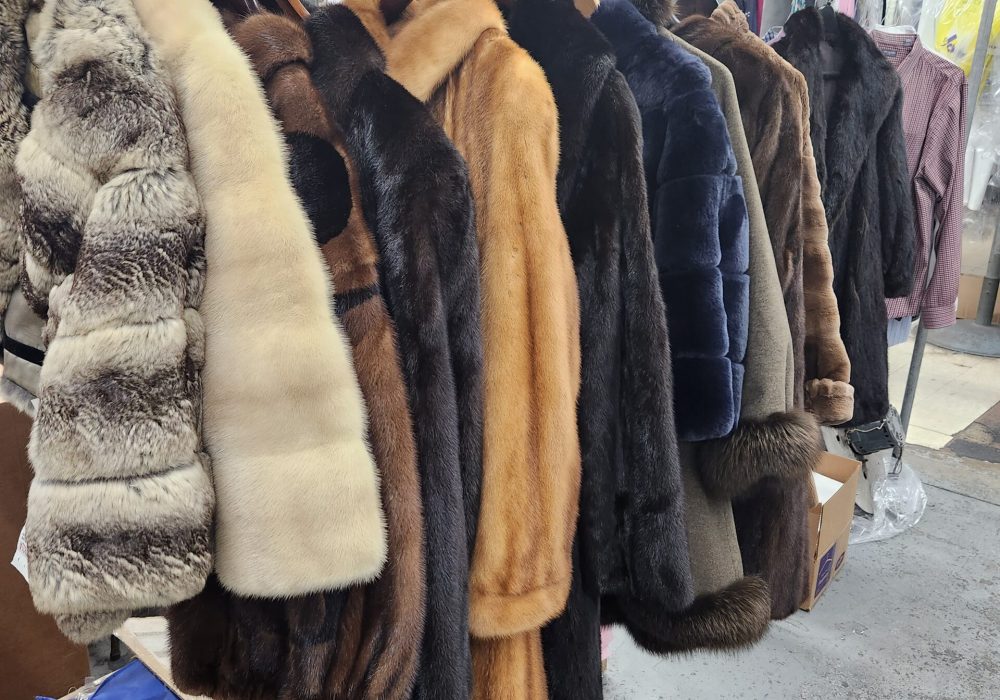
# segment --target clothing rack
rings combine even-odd
[[[991,321],[1000,282],[1000,221],[993,238],[975,321],[960,320],[953,326],[929,333],[922,318],[919,323],[909,370],[901,411],[901,416],[904,432],[908,430],[927,341],[936,346],[963,353],[991,357],[1000,357],[1000,327],[992,325]],[[997,0],[985,0],[981,17],[969,83],[973,97],[967,112],[966,143],[969,137],[978,99],[978,87],[982,82],[990,40],[990,34]]]

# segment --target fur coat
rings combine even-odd
[[[561,148],[558,176],[558,201],[576,269],[581,305],[582,382],[578,414],[583,476],[572,587],[566,611],[542,631],[549,695],[554,698],[600,697],[600,624],[602,616],[641,629],[660,626],[669,614],[686,608],[692,597],[674,419],[671,367],[666,317],[655,266],[642,167],[642,137],[638,111],[623,75],[616,70],[612,48],[569,0],[518,0],[507,18],[511,35],[539,63],[549,80],[559,113]],[[614,501],[627,493],[627,506],[621,508]]]
[[[208,0],[184,0],[166,5],[155,0],[136,0],[135,7],[172,77],[190,144],[192,173],[207,214],[206,254],[209,268],[203,310],[208,341],[204,374],[204,430],[206,446],[212,456],[217,500],[215,540],[216,571],[223,586],[237,595],[282,598],[335,589],[372,580],[381,572],[386,556],[386,536],[376,471],[366,440],[365,408],[343,330],[332,312],[330,283],[306,215],[291,185],[281,137],[250,63],[226,33],[220,17]]]
[[[793,342],[799,337],[795,328],[799,320],[828,318],[829,256],[821,226],[810,145],[804,129],[803,115],[808,113],[808,104],[800,76],[747,28],[744,16],[726,2],[710,17],[691,17],[673,29],[678,35],[722,62],[732,73],[770,237],[792,334]],[[745,573],[760,575],[767,581],[772,601],[772,616],[779,619],[795,612],[803,598],[810,561],[808,549],[808,510],[811,503],[810,472],[819,459],[821,443],[814,418],[798,411],[803,401],[801,396],[783,397],[774,390],[783,386],[777,373],[768,379],[768,362],[748,356],[747,400],[737,430],[729,437],[703,445],[699,455],[704,482],[715,494],[731,496]],[[810,380],[806,393],[812,396],[809,387],[832,387],[821,403],[806,401],[816,416],[842,412],[841,401],[854,391],[847,384]],[[775,197],[790,197],[801,203],[800,223],[789,222]],[[757,355],[772,351],[778,370],[783,365],[784,347],[779,343],[760,346]],[[794,391],[799,393],[799,355],[796,350]],[[808,281],[806,293],[798,296],[799,282]],[[805,326],[814,330],[831,326],[809,322]],[[797,172],[796,180],[776,175]],[[753,380],[749,375],[753,362],[758,363]],[[806,348],[816,347],[808,338],[803,343]],[[800,307],[805,313],[805,319],[795,311]],[[795,273],[797,259],[802,271]]]
[[[311,45],[301,24],[265,13],[234,27],[234,37],[250,57],[285,133],[293,182],[324,253],[336,288],[335,307],[351,342],[358,379],[368,408],[370,441],[380,475],[390,554],[381,577],[367,585],[276,601],[240,598],[213,585],[206,593],[170,610],[172,663],[175,679],[189,690],[216,698],[282,697],[288,700],[323,698],[409,699],[419,659],[424,615],[423,523],[414,438],[392,322],[379,292],[376,251],[362,213],[356,168],[349,184],[339,138],[310,79]]]
[[[732,72],[740,99],[743,121],[755,168],[795,346],[796,388],[805,393],[797,405],[805,405],[824,424],[838,424],[852,418],[854,390],[850,383],[851,366],[840,335],[840,319],[833,288],[833,270],[807,122],[810,109],[804,78],[750,31],[744,14],[733,2],[725,2],[709,17],[692,16],[673,29],[674,33],[723,62]]]
[[[200,440],[201,380],[205,343],[200,307],[204,275],[204,216],[187,164],[188,152],[177,106],[158,54],[150,45],[128,1],[49,0],[39,18],[39,36],[31,47],[43,93],[15,161],[21,187],[24,269],[20,286],[34,309],[46,316],[47,357],[40,378],[40,400],[28,450],[35,474],[30,490],[26,525],[31,593],[38,611],[53,615],[66,635],[83,643],[107,635],[137,608],[169,605],[199,592],[211,568],[212,487]]]
[[[378,248],[381,290],[397,328],[414,423],[423,492],[427,547],[427,615],[416,698],[468,698],[471,693],[471,658],[468,622],[469,537],[474,536],[481,469],[483,353],[480,323],[478,252],[470,183],[466,165],[425,106],[385,74],[384,56],[366,29],[385,31],[378,7],[351,9],[342,6],[321,8],[305,24],[313,45],[312,79],[331,116],[343,133],[345,151],[357,169],[360,203]]]
[[[675,377],[675,411],[678,437],[689,442],[722,437],[731,432],[739,416],[747,335],[749,297],[747,220],[743,192],[722,114],[709,87],[707,68],[658,35],[656,29],[626,0],[603,3],[592,19],[614,46],[619,64],[637,101],[642,118],[645,170],[654,243],[663,295],[669,312],[670,339]]]
[[[830,241],[843,336],[853,368],[855,399],[852,425],[883,419],[889,408],[887,383],[888,375],[884,298],[906,296],[912,290],[916,241],[901,116],[902,92],[897,74],[864,30],[851,19],[837,14],[837,37],[826,36],[818,10],[811,9],[794,14],[785,25],[785,36],[774,49],[804,75],[813,107],[809,117]],[[833,56],[844,61],[835,94],[827,98],[831,83],[825,80],[821,45],[832,41]]]
[[[28,109],[21,99],[25,92],[24,77],[27,69],[28,57],[24,25],[28,12],[28,0],[11,0],[0,5],[0,319],[2,319],[18,278],[21,245],[18,222],[20,203],[20,190],[15,171],[15,157],[21,141],[28,132]]]
[[[37,67],[29,64],[30,40],[38,36],[26,37],[28,24],[37,32],[37,11],[29,11],[29,0],[17,0],[0,5],[0,346],[3,371],[0,377],[0,400],[8,401],[24,413],[33,416],[37,405],[41,368],[44,358],[42,335],[44,320],[31,309],[19,287],[23,256],[20,218],[21,190],[15,167],[16,154],[29,128],[29,106],[38,100],[27,82],[37,75]]]
[[[569,244],[557,210],[556,187],[558,156],[557,117],[551,91],[540,68],[506,33],[502,17],[493,0],[416,0],[399,22],[384,28],[377,38],[384,43],[390,75],[429,107],[468,162],[476,213],[482,299],[484,382],[483,481],[479,523],[470,573],[470,631],[473,637],[474,697],[544,697],[545,686],[539,629],[564,608],[571,580],[571,550],[577,515],[580,478],[580,448],[576,428],[576,405],[580,384],[579,302]],[[374,0],[353,0],[352,6],[372,8]]]

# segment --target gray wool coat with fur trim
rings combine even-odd
[[[50,0],[41,12],[39,40],[32,45],[33,61],[39,67],[43,98],[33,112],[31,130],[21,145],[16,164],[23,192],[24,271],[21,286],[30,305],[46,317],[47,358],[42,370],[40,400],[28,450],[36,474],[29,495],[26,531],[31,592],[37,609],[54,616],[65,634],[84,643],[109,633],[137,608],[169,605],[200,591],[212,565],[210,538],[214,496],[199,433],[204,333],[199,313],[204,275],[204,220],[188,164],[187,144],[172,91],[128,0]]]

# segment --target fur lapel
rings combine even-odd
[[[386,51],[389,74],[422,102],[426,102],[469,53],[483,33],[491,29],[504,29],[503,18],[494,0],[415,0],[402,21],[388,28],[393,37]]]
[[[785,37],[774,46],[775,50],[802,72],[809,87],[811,109],[810,123],[827,221],[832,223],[843,213],[843,207],[871,145],[870,140],[857,138],[858,125],[876,125],[884,122],[899,86],[895,70],[881,54],[856,22],[838,13],[839,41],[842,47],[836,50],[845,60],[838,83],[840,87],[829,116],[824,108],[826,83],[823,77],[823,64],[819,46],[826,39],[820,13],[814,8],[808,8],[792,15],[784,25]],[[877,132],[873,129],[872,139]]]

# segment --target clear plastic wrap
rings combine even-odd
[[[902,458],[896,458],[890,450],[867,456],[865,464],[867,479],[860,484],[858,488],[870,488],[873,513],[867,514],[856,508],[851,530],[850,543],[855,544],[885,540],[900,534],[913,527],[922,519],[927,503],[927,496],[919,476]]]

